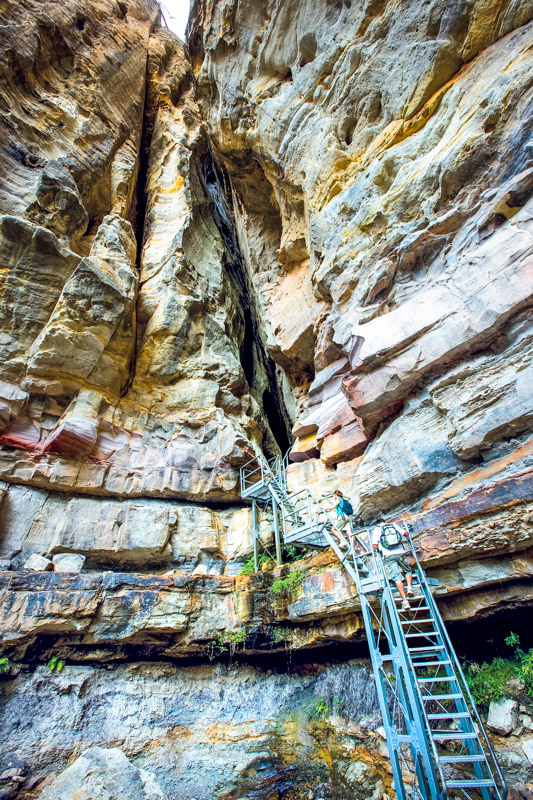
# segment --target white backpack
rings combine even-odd
[[[399,528],[393,523],[381,524],[380,544],[384,548],[389,549],[393,549],[404,543],[403,542],[403,535]]]

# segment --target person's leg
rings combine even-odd
[[[404,585],[403,580],[399,580],[395,582],[395,583],[403,601],[407,601],[407,598]]]
[[[333,526],[332,525],[331,532],[335,535],[338,540],[340,545],[344,546],[345,542],[339,531]]]
[[[413,588],[412,589],[413,574],[411,573],[407,573],[405,577],[406,577],[407,587],[407,594],[410,595],[414,595]]]
[[[403,573],[399,562],[399,558],[393,556],[387,558],[385,562],[386,566],[386,569],[390,579],[394,582],[402,600],[402,609],[407,610],[411,608],[406,595],[403,577]]]

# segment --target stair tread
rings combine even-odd
[[[431,622],[435,622],[435,620],[432,616],[428,618],[412,620],[402,620],[400,621],[401,625],[409,625],[426,623]]]
[[[462,754],[464,755],[442,756],[437,757],[441,763],[458,763],[481,762],[486,761],[486,757],[484,755],[480,755]]]
[[[430,632],[408,633],[404,634],[405,639],[406,638],[417,638],[429,636],[437,636],[441,634],[437,631],[433,631],[435,632]]]
[[[474,732],[465,733],[458,731],[432,731],[431,734],[432,738],[436,741],[457,740],[478,739],[478,734]]]
[[[457,679],[454,674],[451,676],[447,676],[443,677],[443,676],[427,678],[418,678],[416,679],[418,683],[446,682],[453,682],[457,683]]]
[[[409,652],[412,653],[431,652],[439,650],[446,650],[446,647],[443,645],[437,645],[429,646],[425,647],[421,647],[409,648]]]
[[[445,779],[446,786],[451,788],[484,787],[495,786],[495,783],[493,779],[475,779],[467,780]]]
[[[448,694],[428,695],[422,695],[422,700],[433,700],[456,699],[462,699],[463,695],[459,693],[452,694]]]
[[[428,719],[435,719],[433,720],[441,719],[464,718],[470,717],[470,713],[468,711],[464,712],[460,712],[448,711],[449,712],[435,713],[428,713]]]
[[[451,665],[451,660],[441,660],[443,661],[421,662],[412,662],[412,666],[416,667],[441,666],[442,665]]]

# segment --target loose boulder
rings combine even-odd
[[[79,573],[82,569],[86,559],[84,555],[76,553],[61,553],[53,556],[53,568],[56,572]]]
[[[34,553],[29,556],[29,557],[24,564],[24,569],[35,571],[47,571],[52,569],[52,561],[38,554]]]
[[[518,721],[518,706],[517,702],[509,698],[502,698],[501,700],[495,701],[491,701],[489,708],[489,713],[487,723],[488,727],[497,734],[505,736],[510,734],[517,725]]]
[[[39,796],[39,800],[116,800],[116,798],[128,798],[128,800],[164,800],[164,794],[152,774],[135,767],[121,750],[115,748],[109,749],[98,747],[92,747],[86,751],[43,790]]]

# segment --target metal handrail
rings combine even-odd
[[[418,682],[416,678],[413,682],[418,703],[419,709],[422,713],[426,728],[424,735],[433,755],[433,760],[436,765],[443,790],[445,791],[445,780],[444,775],[436,747],[435,742],[429,732],[431,729],[429,720]],[[402,646],[409,668],[410,674],[415,676],[416,672],[413,663],[409,650],[405,645],[404,639],[402,635]],[[425,596],[423,577],[422,571],[414,553],[412,543],[409,536],[408,540],[411,550],[415,556],[418,582]],[[392,594],[392,592],[389,578],[386,572],[381,554],[379,557],[381,563],[383,578]],[[398,621],[399,617],[395,604],[393,603]],[[432,595],[427,587],[427,595]],[[437,620],[437,615],[434,619]]]
[[[502,800],[506,800],[508,793],[508,788],[507,783],[500,767],[471,693],[463,671],[445,627],[442,621],[435,601],[431,593],[428,588],[427,594],[427,598],[429,606],[434,613],[434,617],[439,627],[439,631],[445,642],[455,668],[461,680],[463,690],[466,694],[470,705],[489,753],[502,787],[500,793]],[[410,533],[408,530],[408,538],[417,569],[422,573],[422,569],[415,550]],[[487,763],[492,774],[493,768]]]

